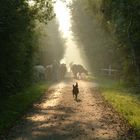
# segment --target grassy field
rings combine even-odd
[[[22,115],[26,112],[29,107],[43,95],[45,90],[47,90],[47,89],[50,84],[48,83],[39,83],[41,84],[36,84],[26,89],[22,92],[15,95],[9,97],[5,99],[1,98],[0,101],[0,134],[4,133],[9,128],[18,120],[19,120]]]
[[[115,109],[116,110],[123,115],[126,119],[131,124],[135,131],[137,136],[140,137],[140,93],[135,94],[134,92],[136,92],[131,88],[127,88],[125,87],[117,81],[105,78],[101,78],[101,77],[99,78],[94,78],[94,79],[99,85],[102,92],[102,94],[108,102],[112,104],[112,105]]]

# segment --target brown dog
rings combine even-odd
[[[74,96],[77,101],[77,97],[79,92],[78,83],[76,81],[76,85],[73,85],[73,91],[72,89],[73,94],[73,98]]]

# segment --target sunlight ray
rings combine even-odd
[[[80,47],[78,46],[77,41],[72,30],[72,14],[70,8],[66,5],[72,4],[72,2],[71,0],[67,0],[64,2],[60,0],[57,0],[55,4],[54,5],[54,10],[56,14],[56,18],[58,22],[59,26],[59,30],[62,36],[65,40],[65,53],[63,59],[60,61],[67,64],[67,66],[72,62],[76,64],[81,64],[85,66],[86,66],[86,61],[84,53]]]

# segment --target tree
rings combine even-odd
[[[138,45],[140,42],[140,27],[139,23],[140,17],[139,13],[140,11],[139,9],[140,5],[140,1],[136,0],[121,0],[123,1],[117,0],[118,1],[109,0],[107,1],[103,0],[102,8],[104,9],[104,16],[106,20],[110,21],[111,24],[114,25],[115,30],[115,34],[117,37],[121,47],[119,48],[122,52],[123,56],[121,56],[123,61],[122,62],[123,70],[124,68],[123,74],[125,79],[132,84],[133,83],[135,83],[140,82],[139,80],[140,74],[139,72],[140,68],[139,62],[140,56],[139,58],[140,51]]]
[[[118,58],[117,56],[116,62],[118,62],[118,67],[120,64],[120,67],[122,74],[121,74],[123,79],[128,83],[132,85],[134,85],[138,83],[140,83],[139,77],[140,77],[140,50],[139,46],[140,42],[140,23],[139,25],[140,17],[140,1],[138,0],[92,0],[88,0],[88,8],[94,18],[100,23],[101,23],[102,27],[112,36],[114,36],[116,44],[115,43],[113,47],[114,49],[113,50],[117,52]]]
[[[48,21],[52,19],[54,15],[52,11],[53,9],[51,0],[36,0],[32,1],[33,6],[28,3],[32,0],[1,0],[0,5],[0,86],[0,93],[1,95],[5,95],[14,93],[28,85],[31,82],[33,56],[35,47],[34,38],[34,31],[36,20],[47,23]]]

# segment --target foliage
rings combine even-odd
[[[0,134],[1,134],[6,130],[12,126],[18,118],[22,116],[28,108],[44,94],[44,90],[47,90],[49,83],[41,83],[39,84],[33,85],[30,87],[21,92],[11,96],[7,98],[1,98],[0,101]]]
[[[61,33],[59,31],[59,26],[57,22],[56,18],[55,18],[51,20],[47,25],[43,23],[42,25],[41,23],[37,24],[35,31],[36,29],[38,43],[37,52],[36,50],[34,59],[35,64],[41,64],[45,66],[46,66],[53,63],[55,59],[56,60],[59,62],[61,60],[64,53],[64,45],[65,40],[61,37]]]
[[[29,0],[1,0],[0,3],[0,57],[0,94],[5,96],[6,95],[14,93],[20,90],[26,86],[31,83],[33,58],[34,51],[36,46],[36,42],[34,36],[34,31],[36,20],[47,23],[54,16],[52,11],[53,9],[51,0],[34,0],[34,4],[33,5],[29,5]]]
[[[140,41],[140,26],[139,22],[140,18],[140,1],[138,0],[92,0],[88,0],[89,6],[92,11],[92,15],[93,13],[95,18],[99,17],[101,18],[98,18],[102,24],[110,34],[115,36],[117,39],[117,45],[114,46],[118,51],[120,66],[121,66],[122,76],[124,80],[128,83],[132,85],[139,83],[140,71],[140,51],[139,47]]]
[[[102,0],[92,1],[88,1],[84,0],[82,1],[78,0],[74,2],[73,7],[73,17],[74,21],[75,21],[73,25],[73,29],[75,33],[75,35],[80,43],[79,46],[83,48],[87,55],[90,63],[90,65],[94,73],[98,74],[101,70],[102,69],[110,67],[108,66],[110,65],[115,69],[120,69],[118,56],[117,51],[117,50],[114,46],[118,45],[117,44],[117,42],[113,35],[106,31],[105,27],[103,26],[102,25],[102,15],[101,15],[99,10],[101,5]],[[87,7],[87,5],[90,5],[90,7]],[[82,45],[82,46],[80,45],[81,43]]]
[[[97,81],[100,86],[100,87],[102,94],[105,98],[115,109],[116,110],[125,118],[134,129],[138,138],[140,137],[140,120],[139,116],[140,112],[140,105],[139,100],[140,102],[140,98],[139,94],[134,94],[134,90],[131,90],[131,88],[127,89],[129,88],[123,87],[125,86],[118,81],[113,80],[101,77],[97,78],[97,77],[93,79],[96,81]]]

